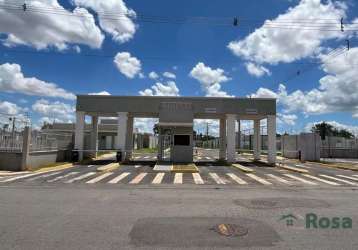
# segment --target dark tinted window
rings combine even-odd
[[[174,135],[174,145],[176,145],[189,146],[190,144],[190,135]]]

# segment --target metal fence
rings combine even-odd
[[[24,116],[13,116],[5,114],[0,113],[0,151],[15,152],[21,152],[23,144],[23,136],[24,128],[30,124],[29,119]]]
[[[71,149],[72,147],[73,136],[72,133],[59,133],[61,134],[52,133],[37,131],[36,130],[31,132],[30,148],[30,152],[50,151],[59,150]]]

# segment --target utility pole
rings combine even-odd
[[[207,147],[209,147],[208,130],[209,132],[209,124],[207,121],[206,126],[207,124],[206,129],[206,135]]]
[[[12,134],[11,132],[12,136],[12,140],[11,147],[14,148],[15,144],[15,123],[16,119],[15,117],[13,117],[9,119],[12,119]]]

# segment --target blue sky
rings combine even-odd
[[[74,119],[74,94],[81,94],[105,92],[114,95],[152,95],[270,97],[278,98],[278,126],[280,131],[296,132],[303,130],[312,123],[326,120],[357,132],[358,105],[358,70],[358,49],[356,45],[358,25],[358,7],[353,1],[285,0],[246,1],[228,0],[197,1],[83,0],[60,1],[52,0],[26,0],[28,9],[24,12],[13,9],[20,8],[23,1],[12,1],[0,0],[0,112],[13,115],[28,113],[34,124],[39,125],[45,121],[70,121]],[[344,18],[345,33],[340,31],[340,18]],[[233,17],[238,17],[239,26],[232,26]],[[350,51],[345,51],[347,38],[351,46]],[[297,76],[296,71],[309,70]]]

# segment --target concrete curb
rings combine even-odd
[[[51,172],[55,171],[62,170],[69,168],[74,167],[74,164],[72,163],[68,163],[64,164],[52,167],[42,168],[31,172],[38,173],[42,173]]]
[[[254,173],[255,171],[253,169],[243,166],[239,164],[232,164],[233,167],[238,169],[246,173]]]

